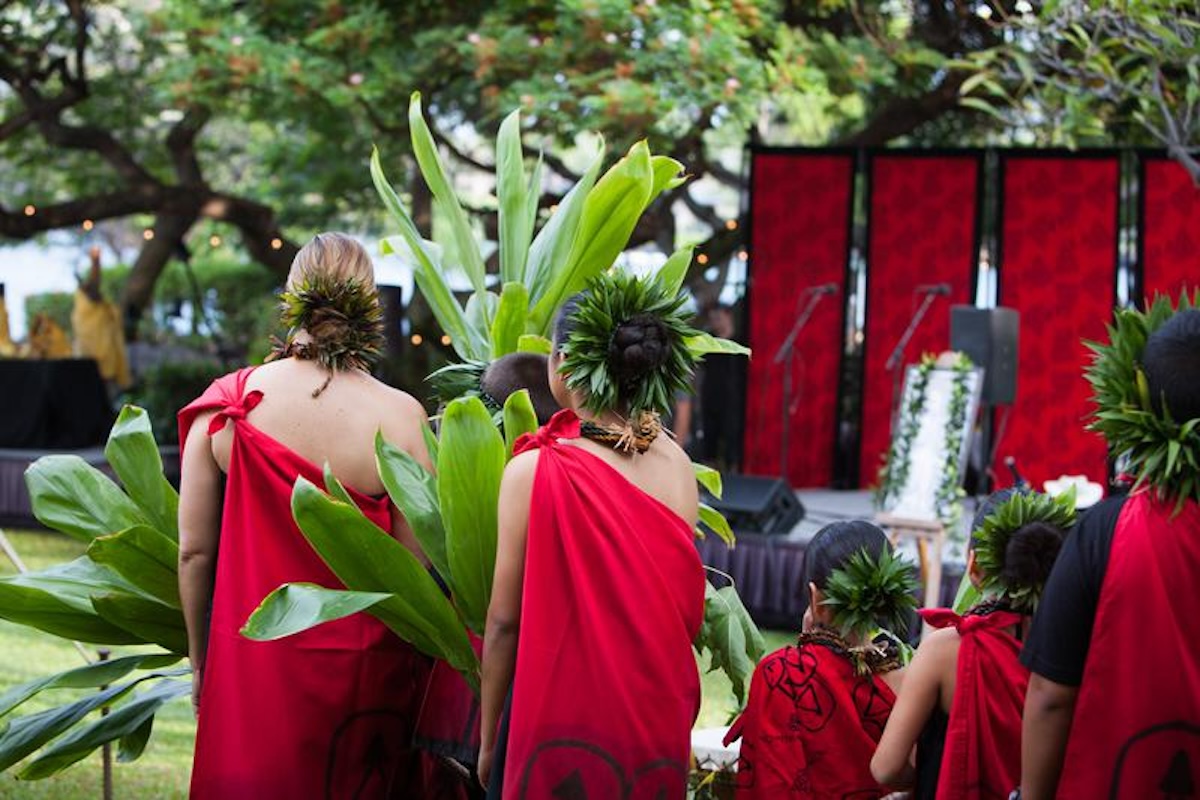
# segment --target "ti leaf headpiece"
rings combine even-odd
[[[985,593],[1004,598],[1015,612],[1030,614],[1036,608],[1043,586],[1011,585],[1003,579],[1008,545],[1014,533],[1029,524],[1040,522],[1065,530],[1073,525],[1076,517],[1075,492],[1073,488],[1055,497],[1035,492],[1018,492],[995,507],[973,534],[973,548],[977,565],[983,573],[981,590]]]
[[[1095,355],[1085,375],[1093,388],[1097,409],[1088,428],[1103,434],[1113,456],[1128,455],[1130,473],[1136,477],[1135,489],[1149,484],[1161,500],[1176,500],[1178,510],[1186,500],[1200,501],[1200,420],[1175,421],[1167,408],[1160,412],[1154,407],[1146,377],[1140,364],[1147,339],[1177,312],[1200,307],[1200,289],[1191,297],[1184,291],[1175,309],[1167,297],[1158,295],[1145,313],[1134,309],[1117,309],[1114,323],[1108,327],[1110,343],[1086,343]]]
[[[383,314],[376,290],[368,282],[315,273],[280,294],[281,321],[288,330],[287,342],[276,341],[271,358],[293,355],[315,361],[331,372],[349,369],[368,369],[378,360],[385,342],[383,331]],[[312,341],[302,343],[295,342],[294,337],[299,330],[307,332]]]
[[[700,334],[687,323],[687,315],[681,310],[687,298],[683,293],[671,294],[657,278],[639,278],[617,271],[592,279],[572,315],[574,327],[560,347],[564,359],[559,371],[565,374],[567,386],[585,397],[585,408],[596,413],[611,410],[623,410],[630,419],[637,419],[642,412],[663,412],[669,409],[676,392],[689,390],[696,357],[687,345],[687,340]],[[613,361],[620,350],[614,346],[614,336],[621,325],[639,315],[647,315],[660,321],[666,338],[667,357],[663,366],[622,382],[618,379]]]
[[[879,627],[902,636],[907,630],[909,612],[917,606],[914,593],[918,587],[910,564],[890,550],[884,548],[876,559],[865,548],[849,557],[844,566],[831,572],[824,589],[825,598],[822,604],[833,609],[833,622],[843,633],[861,636],[869,634]]]

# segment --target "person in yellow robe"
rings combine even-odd
[[[51,316],[43,312],[36,315],[31,322],[28,346],[28,357],[35,359],[62,359],[72,357],[71,345],[67,335],[61,326],[56,323]]]
[[[119,308],[102,296],[100,285],[100,247],[93,246],[90,251],[91,265],[87,279],[81,283],[75,293],[72,320],[75,339],[75,350],[77,355],[94,359],[104,380],[124,390],[132,384]]]
[[[5,289],[4,284],[0,283],[0,358],[13,357],[16,353],[16,349],[10,335],[9,320],[5,300]]]

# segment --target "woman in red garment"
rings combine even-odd
[[[1074,521],[1074,493],[1057,498],[1008,490],[991,497],[977,513],[967,563],[967,575],[985,599],[960,617],[949,609],[921,610],[923,619],[937,629],[925,638],[906,674],[903,687],[872,762],[872,772],[879,781],[894,786],[915,786],[914,800],[983,800],[1006,796],[1020,781],[1022,711],[1030,672],[1019,663],[1020,644],[1068,528]],[[910,761],[915,746],[915,765]]]
[[[874,524],[858,520],[828,524],[816,534],[804,552],[809,601],[799,642],[768,655],[754,671],[746,710],[727,734],[726,743],[742,738],[736,785],[737,800],[823,800],[827,798],[881,798],[889,793],[870,776],[869,761],[891,710],[900,678],[900,658],[895,646],[887,637],[870,638],[880,628],[901,632],[907,628],[915,586],[909,565],[895,557],[885,534]]]
[[[422,435],[423,409],[414,399],[373,379],[367,371],[382,341],[381,318],[370,256],[348,236],[320,233],[296,255],[283,299],[283,319],[292,331],[271,364],[237,371],[217,380],[179,415],[182,468],[180,504],[180,591],[188,632],[198,726],[191,789],[193,798],[429,797],[438,767],[430,758],[410,749],[411,729],[427,680],[429,662],[364,613],[276,642],[252,642],[238,632],[258,603],[281,583],[301,581],[341,587],[293,523],[289,502],[298,475],[322,485],[322,464],[328,464],[366,515],[421,556],[405,521],[389,501],[375,468],[373,439],[377,431],[427,466],[429,461]]]
[[[690,754],[690,730],[701,701],[699,677],[691,644],[703,620],[704,576],[692,533],[698,517],[698,494],[690,460],[660,429],[658,416],[688,379],[694,362],[684,340],[695,333],[679,313],[684,298],[670,296],[655,279],[604,276],[563,306],[556,321],[548,376],[561,410],[535,435],[522,437],[501,486],[497,562],[484,643],[482,686],[482,741],[479,774],[491,797],[517,798],[590,797],[684,797]],[[510,706],[498,737],[497,726],[511,686]]]

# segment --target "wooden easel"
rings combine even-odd
[[[894,547],[903,539],[914,539],[917,543],[921,580],[924,586],[924,607],[931,608],[940,606],[942,563],[942,553],[946,537],[945,527],[938,521],[921,520],[901,518],[885,512],[881,512],[875,516],[875,522],[886,531]]]

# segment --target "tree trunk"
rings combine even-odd
[[[121,308],[127,341],[136,341],[138,337],[138,328],[146,308],[151,304],[155,284],[171,257],[187,251],[181,250],[183,239],[197,218],[194,214],[181,215],[159,214],[152,229],[154,237],[147,241],[139,253],[131,271],[121,299]]]

